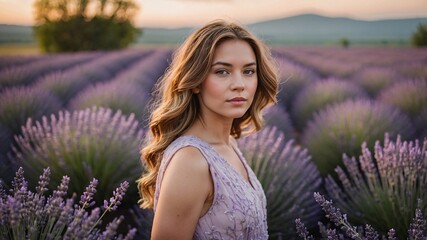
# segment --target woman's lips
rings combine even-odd
[[[242,105],[248,100],[242,97],[236,97],[228,100],[226,101],[234,105]]]

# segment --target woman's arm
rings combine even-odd
[[[208,197],[213,191],[213,187],[208,164],[200,151],[193,147],[186,147],[177,151],[171,160],[165,171],[161,185],[160,192],[153,223],[152,234],[152,239],[158,240],[169,239],[192,239],[198,220],[202,214],[202,210],[205,202]]]

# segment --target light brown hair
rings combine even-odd
[[[276,68],[268,48],[247,30],[236,23],[231,23],[221,20],[211,22],[192,33],[174,54],[171,64],[164,75],[156,86],[156,93],[157,97],[153,105],[154,106],[149,123],[149,131],[145,145],[141,151],[141,158],[147,170],[137,182],[141,198],[138,202],[142,208],[152,208],[154,204],[154,194],[158,172],[163,153],[167,146],[189,128],[199,116],[200,112],[198,97],[192,90],[200,86],[207,77],[212,65],[215,50],[222,42],[233,39],[245,41],[250,45],[256,57],[258,85],[252,104],[246,113],[240,118],[234,119],[230,134],[235,138],[239,138],[243,131],[251,132],[259,130],[263,125],[261,110],[268,105],[276,102],[276,97],[278,89],[278,82]]]

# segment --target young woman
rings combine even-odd
[[[267,239],[266,200],[262,187],[239,150],[235,139],[241,137],[242,133],[257,131],[262,127],[261,109],[276,102],[278,83],[276,72],[268,48],[240,25],[219,20],[206,25],[194,32],[176,52],[169,68],[158,85],[157,99],[149,123],[150,133],[145,147],[141,150],[142,158],[148,171],[137,181],[141,197],[140,204],[143,208],[154,208],[155,212],[152,231],[152,239]]]

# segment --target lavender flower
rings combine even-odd
[[[127,190],[129,186],[129,184],[127,181],[123,181],[125,182],[121,183],[119,188],[115,188],[117,189],[113,192],[113,197],[111,197],[109,202],[108,203],[105,199],[104,204],[104,209],[108,211],[112,211],[116,210],[119,205],[120,205]]]
[[[341,228],[345,233],[346,235],[352,239],[359,239],[361,240],[361,238],[357,232],[355,227],[350,224],[347,219],[346,215],[341,213],[339,208],[335,208],[332,203],[332,201],[329,201],[325,199],[322,195],[315,191],[314,196],[314,197],[317,203],[321,206],[323,210],[326,214],[325,216],[337,226],[341,226]]]
[[[100,179],[96,202],[101,203],[107,196],[108,192],[112,192],[119,183],[126,181],[134,183],[139,176],[141,171],[139,161],[139,146],[142,141],[143,132],[139,127],[134,115],[125,116],[119,111],[114,113],[111,109],[99,108],[93,108],[73,112],[61,111],[56,115],[51,115],[50,119],[43,117],[41,122],[34,122],[29,120],[23,130],[22,135],[16,137],[17,146],[13,149],[17,157],[17,162],[27,168],[27,178],[32,182],[37,182],[37,173],[50,165],[52,173],[50,177],[52,184],[58,185],[62,175],[67,175],[74,180],[70,187],[70,192],[83,192],[85,185],[94,178]],[[136,194],[136,186],[131,188],[131,195]]]
[[[295,221],[297,233],[299,237],[303,238],[305,240],[314,239],[313,236],[309,235],[309,233],[303,223],[302,223],[300,218],[297,218]]]
[[[330,240],[337,240],[341,239],[337,233],[335,229],[329,229],[326,231],[327,237],[327,239]]]
[[[25,187],[26,180],[23,177],[23,170],[21,167],[17,172],[14,182],[14,186],[5,198],[0,198],[0,239],[106,239],[133,239],[136,234],[136,229],[130,229],[125,237],[117,234],[117,230],[122,218],[115,220],[109,224],[107,223],[108,227],[104,230],[99,226],[100,221],[106,213],[115,210],[111,208],[100,216],[101,210],[98,206],[89,213],[85,209],[74,203],[73,198],[65,198],[69,183],[69,178],[64,176],[62,182],[50,197],[48,195],[48,200],[44,201],[45,197],[32,192]],[[119,199],[122,199],[128,185],[128,183],[123,183],[116,194],[116,206]],[[41,188],[48,187],[46,175],[50,171],[46,168],[40,178],[44,180]],[[89,186],[93,187],[96,180],[93,180]],[[92,193],[84,193],[86,197]],[[86,188],[93,192],[93,189]]]
[[[391,141],[387,133],[384,140],[384,146],[381,146],[379,141],[375,142],[374,153],[371,153],[366,143],[362,144],[361,154],[358,161],[353,157],[348,157],[344,155],[343,160],[346,172],[340,167],[336,167],[336,172],[340,181],[340,185],[330,176],[327,177],[325,186],[328,193],[336,202],[339,207],[348,213],[355,222],[359,224],[369,221],[369,224],[374,227],[382,234],[386,234],[389,228],[397,229],[396,235],[401,239],[404,237],[410,227],[409,223],[417,206],[417,200],[421,199],[424,204],[418,207],[422,211],[426,211],[427,194],[425,190],[427,183],[427,137],[422,145],[419,141],[403,141],[398,136],[396,141]]]
[[[12,190],[10,191],[17,192],[23,187],[27,187],[28,184],[24,177],[24,171],[22,167],[20,167],[16,173],[16,174],[13,181],[12,182]]]
[[[80,204],[83,209],[93,206],[96,203],[93,201],[93,196],[96,192],[96,188],[98,184],[98,180],[94,178],[86,188],[85,192],[81,195]]]
[[[365,236],[366,240],[378,240],[379,238],[379,236],[375,229],[370,225],[368,224],[366,224],[365,231]]]
[[[347,100],[347,101],[329,106],[315,114],[314,119],[310,121],[304,132],[302,142],[308,149],[319,169],[322,175],[331,174],[337,165],[342,165],[342,154],[346,154],[352,156],[359,155],[360,151],[360,145],[366,141],[368,147],[372,147],[375,140],[383,137],[385,132],[389,132],[391,136],[395,136],[400,133],[404,139],[411,138],[414,134],[414,128],[408,117],[395,108],[378,102],[363,100]]]
[[[101,239],[105,240],[112,239],[114,236],[117,230],[119,225],[123,220],[123,216],[121,216],[118,218],[113,219],[113,221],[108,224],[105,230],[102,234]]]
[[[40,179],[38,183],[39,184],[36,188],[37,193],[41,196],[48,190],[47,186],[48,186],[50,179],[50,168],[47,168],[43,170],[43,174],[40,177]]]
[[[426,229],[426,220],[424,220],[421,208],[422,208],[422,202],[420,199],[418,205],[420,207],[415,210],[415,216],[412,223],[410,225],[410,229],[408,230],[408,234],[411,240],[412,239],[416,240],[421,239],[426,239],[426,237],[424,234],[424,233]]]
[[[239,146],[243,154],[260,181],[266,194],[267,200],[267,220],[269,228],[269,235],[272,237],[279,236],[286,239],[295,237],[293,219],[298,217],[310,227],[316,224],[320,211],[318,207],[311,196],[313,191],[317,191],[321,183],[321,179],[318,171],[308,155],[306,150],[294,144],[293,140],[285,141],[283,134],[275,128],[267,127],[261,131],[238,140]]]
[[[388,238],[386,239],[391,240],[397,240],[396,236],[396,232],[393,228],[391,229],[390,229],[387,235],[388,235]]]

